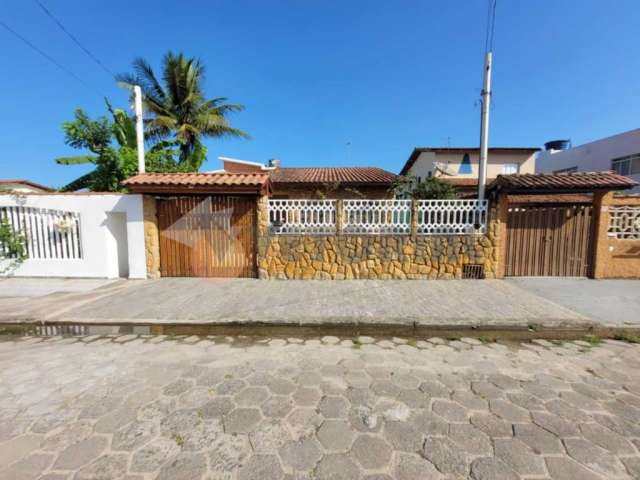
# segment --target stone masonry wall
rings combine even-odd
[[[462,278],[463,266],[468,264],[483,265],[487,278],[495,278],[498,271],[498,263],[502,223],[495,204],[490,208],[487,235],[276,235],[269,232],[266,211],[266,196],[258,201],[258,276],[263,279],[451,279]]]
[[[159,239],[159,232],[157,214],[156,199],[152,196],[144,195],[143,200],[144,234],[147,275],[148,278],[160,278],[160,262]]]

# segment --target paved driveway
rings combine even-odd
[[[595,280],[576,278],[526,278],[512,278],[504,280],[527,291],[593,319],[621,325],[640,325],[640,280]]]
[[[539,478],[588,480],[640,478],[640,346],[614,342],[593,346],[583,341],[556,345],[545,342],[521,345],[483,344],[476,340],[357,339],[264,339],[258,343],[219,337],[173,339],[127,336],[67,338],[0,338],[0,475],[0,479],[52,479],[203,480],[222,479],[255,480],[312,479],[318,480],[505,479]]]

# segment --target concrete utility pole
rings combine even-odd
[[[138,167],[138,173],[145,173],[144,141],[143,121],[142,98],[141,86],[135,85],[134,88],[135,101],[134,101],[136,120],[136,133],[137,145]]]
[[[480,148],[479,173],[478,190],[478,199],[483,200],[485,196],[487,173],[488,144],[489,126],[489,112],[491,100],[491,79],[492,57],[492,52],[488,51],[485,57],[483,85],[481,96],[481,125]]]

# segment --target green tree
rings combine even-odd
[[[146,136],[152,141],[172,140],[180,150],[179,163],[196,172],[206,159],[206,148],[202,143],[203,138],[210,137],[214,138],[227,136],[249,138],[247,133],[231,126],[227,117],[232,112],[244,110],[243,105],[226,103],[227,97],[219,97],[207,100],[203,92],[205,69],[199,60],[168,52],[162,59],[162,83],[156,76],[148,62],[141,58],[135,59],[133,63],[134,74],[121,74],[117,78],[125,86],[139,85],[143,93],[143,104],[149,116],[145,121]]]
[[[414,175],[407,175],[405,176],[398,176],[391,188],[398,196],[424,200],[431,199],[453,199],[457,198],[455,188],[450,184],[442,181],[435,177],[429,178],[419,183]]]
[[[7,218],[0,213],[0,273],[4,274],[10,272],[19,266],[23,262],[26,257],[26,252],[25,243],[26,239],[24,235],[21,231],[15,231],[12,227]]]
[[[112,119],[103,116],[93,120],[81,109],[75,109],[74,120],[64,123],[65,143],[73,148],[87,150],[91,153],[77,156],[56,158],[56,163],[63,165],[93,164],[97,168],[78,178],[62,188],[62,191],[74,191],[84,189],[95,191],[123,191],[121,182],[137,172],[137,157],[135,120],[123,110],[113,108],[109,102],[105,100]],[[179,153],[168,144],[162,143],[155,146],[145,154],[146,171],[153,172],[182,171],[183,169],[173,157]]]

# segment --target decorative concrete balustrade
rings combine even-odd
[[[488,202],[484,200],[398,200],[362,199],[340,200],[315,200],[297,199],[293,200],[269,199],[268,204],[268,219],[271,233],[276,235],[287,234],[314,235],[331,233],[365,235],[371,234],[428,235],[456,234],[461,235],[484,234],[486,230]]]

